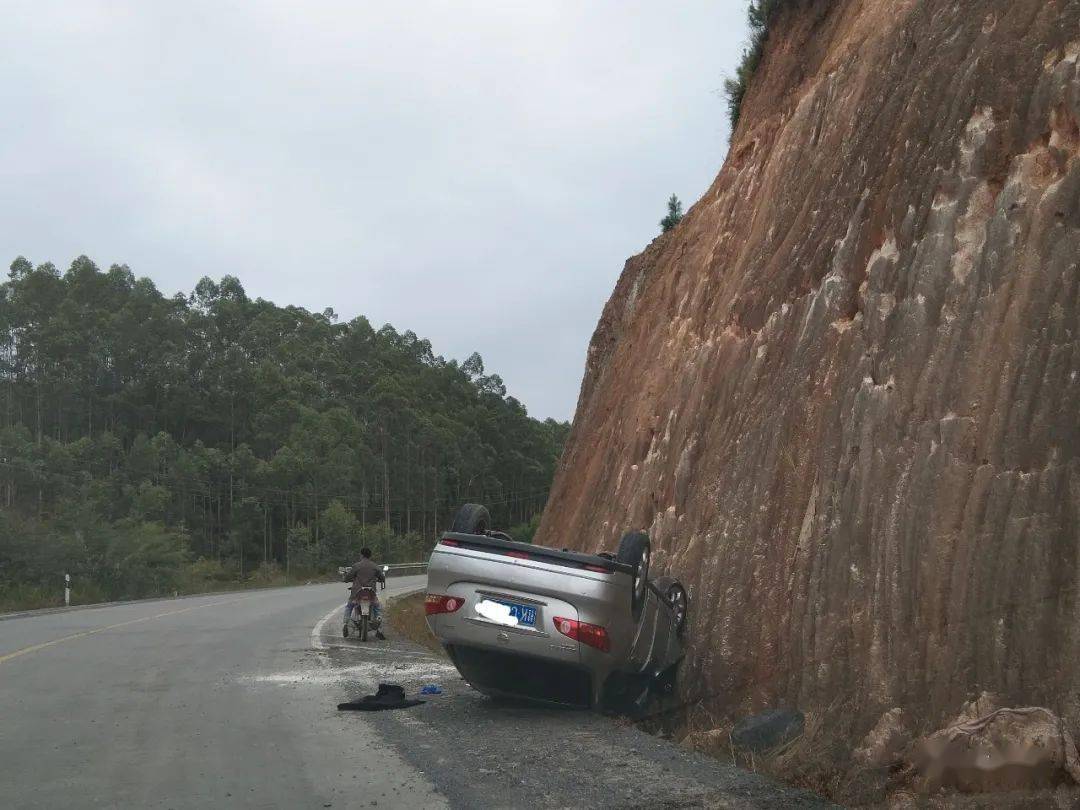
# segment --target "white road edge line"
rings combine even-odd
[[[343,645],[328,645],[323,640],[322,635],[325,625],[337,614],[343,615],[344,609],[344,604],[332,610],[319,620],[313,628],[310,637],[312,648],[323,652],[333,646],[345,646]],[[425,590],[426,586],[417,586],[419,587],[404,590],[400,593],[393,593],[393,597],[408,596],[418,591]],[[330,662],[324,660],[325,656],[319,656],[319,660],[328,667]],[[359,652],[364,649],[358,647],[354,648],[349,647]]]
[[[344,645],[329,645],[324,642],[322,636],[323,628],[335,615],[343,614],[344,606],[339,606],[330,611],[316,623],[312,630],[310,638],[312,648],[320,653],[326,653],[332,646],[339,647]],[[408,717],[401,713],[395,713],[395,718],[404,725],[415,727],[424,727],[426,723],[413,717]],[[333,667],[327,654],[321,654],[316,657],[322,667],[332,671]],[[409,590],[395,596],[409,595],[417,590],[424,590],[419,588],[414,590]],[[352,648],[359,651],[363,648]]]
[[[327,649],[327,645],[322,641],[322,632],[327,622],[337,614],[342,614],[344,609],[344,605],[339,605],[332,610],[321,619],[314,627],[311,633],[311,646],[315,649],[321,651]],[[329,666],[329,662],[324,660],[325,656],[318,656],[319,660],[326,666]]]

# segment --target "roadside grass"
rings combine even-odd
[[[681,722],[673,729],[673,737],[685,747],[748,771],[767,775],[793,787],[805,789],[831,801],[862,806],[883,801],[886,793],[885,774],[880,768],[876,773],[853,772],[850,767],[850,752],[846,732],[835,719],[830,723],[826,718],[842,716],[841,701],[836,701],[824,711],[806,713],[804,730],[796,737],[773,749],[758,753],[738,750],[732,743],[733,724],[730,718],[716,717],[701,705],[689,707]],[[706,736],[697,736],[692,732],[701,732]]]
[[[202,575],[198,572],[189,572],[172,586],[134,594],[112,595],[93,582],[82,582],[73,577],[71,596],[71,606],[83,606],[104,603],[228,592],[334,582],[340,579],[336,574],[309,571],[293,572],[287,577],[282,571],[269,572],[258,571],[251,576],[241,579],[235,576]],[[0,583],[0,614],[20,611],[64,607],[63,584],[61,580],[56,587],[46,587],[39,584]]]
[[[32,585],[18,583],[0,586],[0,614],[10,612],[64,606],[62,583],[58,588],[46,588],[40,585]],[[80,594],[83,598],[79,599],[72,595],[72,604],[87,604],[106,601],[97,587]]]
[[[400,597],[394,597],[387,600],[386,619],[395,632],[403,637],[444,657],[445,651],[427,627],[424,609],[425,592],[420,592]]]

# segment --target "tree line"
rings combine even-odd
[[[462,363],[435,355],[428,341],[386,325],[376,330],[363,316],[343,324],[330,308],[318,313],[248,297],[238,278],[201,279],[191,294],[168,296],[121,264],[102,271],[86,257],[77,258],[66,272],[19,257],[0,293],[0,590],[43,586],[64,568],[81,575],[106,598],[140,595],[178,588],[184,576],[222,579],[271,578],[283,571],[315,572],[348,560],[362,542],[390,561],[418,560],[466,499],[486,503],[498,525],[529,524],[542,508],[569,425],[533,419],[475,353]]]

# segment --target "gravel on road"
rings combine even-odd
[[[555,709],[491,700],[466,684],[448,659],[390,633],[390,642],[366,642],[340,638],[340,627],[336,622],[324,629],[322,653],[339,676],[342,699],[356,699],[373,692],[379,681],[401,684],[409,697],[423,697],[425,704],[399,710],[364,714],[364,722],[370,722],[402,758],[423,772],[455,808],[699,808],[811,808],[831,806],[812,794],[686,750],[620,721],[594,712]],[[442,695],[419,695],[422,686],[435,683],[443,689]]]

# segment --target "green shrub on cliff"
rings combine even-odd
[[[724,90],[727,101],[732,138],[741,113],[741,106],[748,86],[761,60],[769,32],[769,26],[784,8],[796,5],[806,0],[750,0],[748,8],[749,41],[743,52],[742,57],[733,77],[724,80]]]

